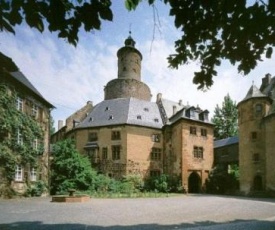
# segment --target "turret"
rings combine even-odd
[[[141,67],[142,55],[139,50],[135,49],[135,42],[130,34],[129,36],[125,41],[123,47],[119,49],[117,53],[118,61],[118,77],[110,81],[106,86],[104,90],[105,92],[105,100],[120,98],[127,98],[132,97],[143,100],[150,101],[151,99],[151,95],[150,88],[146,84],[141,81]]]
[[[142,56],[140,52],[135,48],[135,42],[130,35],[124,42],[125,46],[119,49],[117,53],[118,61],[118,78],[131,79],[135,79],[139,81],[141,80],[141,66]]]
[[[255,85],[252,85],[249,90],[246,96],[238,105],[238,110],[239,116],[238,120],[239,126],[239,155],[240,177],[240,190],[243,192],[248,193],[252,191],[256,191],[261,190],[265,188],[265,177],[266,169],[265,164],[266,160],[265,149],[265,128],[262,121],[263,119],[268,113],[271,103],[271,99],[267,96],[262,93]]]

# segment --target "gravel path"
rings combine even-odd
[[[213,196],[205,195],[181,195],[173,197],[159,198],[114,199],[92,199],[88,202],[82,203],[55,203],[51,202],[51,198],[33,198],[6,200],[0,200],[0,230],[15,229],[23,230],[28,229],[62,229],[66,230],[77,229],[83,230],[90,229],[118,230],[143,229],[245,229],[266,229],[275,230],[275,200],[261,200],[232,197]]]

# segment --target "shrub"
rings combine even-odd
[[[42,195],[43,193],[47,191],[47,187],[45,182],[41,181],[38,181],[28,187],[27,191],[26,192],[26,196],[37,196],[37,197]]]
[[[72,189],[84,191],[92,188],[96,178],[96,173],[91,167],[90,162],[88,158],[82,155],[77,151],[73,142],[71,139],[70,139],[59,142],[54,145],[53,155],[53,159],[51,163],[51,194],[61,194],[68,193],[68,189]]]

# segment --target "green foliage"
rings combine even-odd
[[[224,97],[224,100],[221,109],[217,104],[214,111],[214,115],[212,119],[212,121],[214,124],[214,135],[215,139],[222,139],[235,136],[238,134],[238,112],[236,102],[233,102],[228,93],[228,95]]]
[[[66,0],[44,1],[2,0],[0,6],[0,16],[1,14],[0,27],[1,31],[5,30],[15,34],[15,27],[25,21],[29,27],[34,28],[41,32],[45,31],[45,26],[47,25],[49,31],[53,32],[57,31],[60,38],[65,38],[70,44],[76,45],[78,41],[78,36],[79,30],[83,27],[87,32],[100,29],[101,24],[101,20],[106,20],[111,21],[113,17],[111,9],[111,0],[98,0],[88,1],[82,0],[74,1]]]
[[[230,166],[229,165],[230,169],[229,171],[228,168],[223,165],[217,165],[210,173],[209,178],[207,181],[206,186],[206,190],[208,193],[219,194],[223,194],[237,191],[239,186],[239,169],[238,165],[234,165]]]
[[[223,59],[229,60],[233,65],[237,64],[240,73],[247,74],[256,67],[258,61],[261,61],[263,55],[270,59],[272,52],[272,48],[275,44],[274,38],[274,20],[275,16],[274,1],[257,1],[235,0],[229,1],[225,0],[215,1],[195,1],[191,0],[181,1],[168,0],[171,8],[170,15],[175,17],[175,26],[182,31],[182,37],[175,42],[175,46],[176,52],[168,58],[171,66],[176,68],[180,65],[196,60],[201,61],[201,71],[195,73],[193,81],[195,84],[199,84],[199,88],[208,87],[213,84],[212,78],[217,75],[216,67],[220,65]],[[260,22],[260,27],[254,25],[259,25]]]
[[[196,72],[193,81],[201,89],[210,87],[213,83],[213,77],[218,75],[216,69],[224,59],[229,60],[232,65],[236,65],[239,72],[247,74],[256,67],[258,62],[262,61],[262,57],[271,58],[273,53],[273,48],[275,44],[274,33],[275,23],[275,4],[273,0],[268,1],[228,0],[211,1],[199,0],[162,0],[170,9],[170,16],[174,17],[174,26],[181,31],[182,35],[175,43],[175,52],[168,57],[170,67],[177,68],[181,65],[190,63],[190,61],[197,61],[202,64],[200,71]],[[43,32],[47,24],[49,31],[58,33],[58,37],[63,38],[71,44],[76,45],[78,41],[78,35],[81,28],[83,27],[85,31],[100,30],[102,20],[112,21],[113,15],[111,8],[112,0],[100,0],[86,1],[82,0],[72,1],[68,0],[40,1],[2,0],[0,6],[0,30],[15,33],[16,26],[25,22],[31,27]],[[128,10],[134,10],[142,0],[125,0],[125,8]],[[151,5],[157,0],[148,0],[148,4]]]
[[[68,193],[68,190],[70,189],[83,190],[81,191],[87,190],[91,188],[95,182],[96,172],[92,169],[88,158],[82,155],[77,151],[73,142],[71,139],[70,139],[59,142],[54,145],[53,152],[53,159],[51,163],[51,193],[54,194],[60,193],[60,194],[64,193]]]
[[[40,181],[36,181],[35,183],[30,185],[27,190],[25,195],[28,196],[33,196],[31,197],[35,196],[38,197],[42,195],[43,193],[47,191],[47,187],[45,183],[46,182]]]
[[[16,194],[16,192],[9,186],[6,185],[8,184],[3,183],[1,184],[0,185],[0,197],[3,198],[9,199],[13,198]]]
[[[39,124],[30,116],[16,109],[16,102],[17,94],[15,90],[11,90],[4,84],[0,82],[0,167],[4,167],[4,174],[8,181],[13,181],[16,163],[23,166],[27,164],[34,166],[36,166],[37,156],[43,153],[43,144],[37,150],[33,146],[33,140],[37,138],[38,139],[43,139],[43,131]],[[18,143],[17,136],[19,129],[22,135],[23,143]]]
[[[95,177],[94,183],[92,189],[92,191],[96,191],[98,193],[116,193],[127,194],[140,192],[143,188],[144,183],[141,177],[137,175],[129,175],[125,176],[122,180],[116,180],[102,174],[100,174]]]
[[[181,183],[181,181],[179,177],[166,175],[167,174],[162,174],[162,175],[155,177],[149,177],[145,182],[145,189],[149,191],[164,192],[162,193],[173,192],[182,192],[183,190]]]

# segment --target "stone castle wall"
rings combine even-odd
[[[132,97],[143,100],[150,101],[151,99],[151,94],[150,89],[145,83],[138,81],[134,79],[115,79],[107,83],[105,90],[105,100],[107,100],[119,98],[128,98]]]

